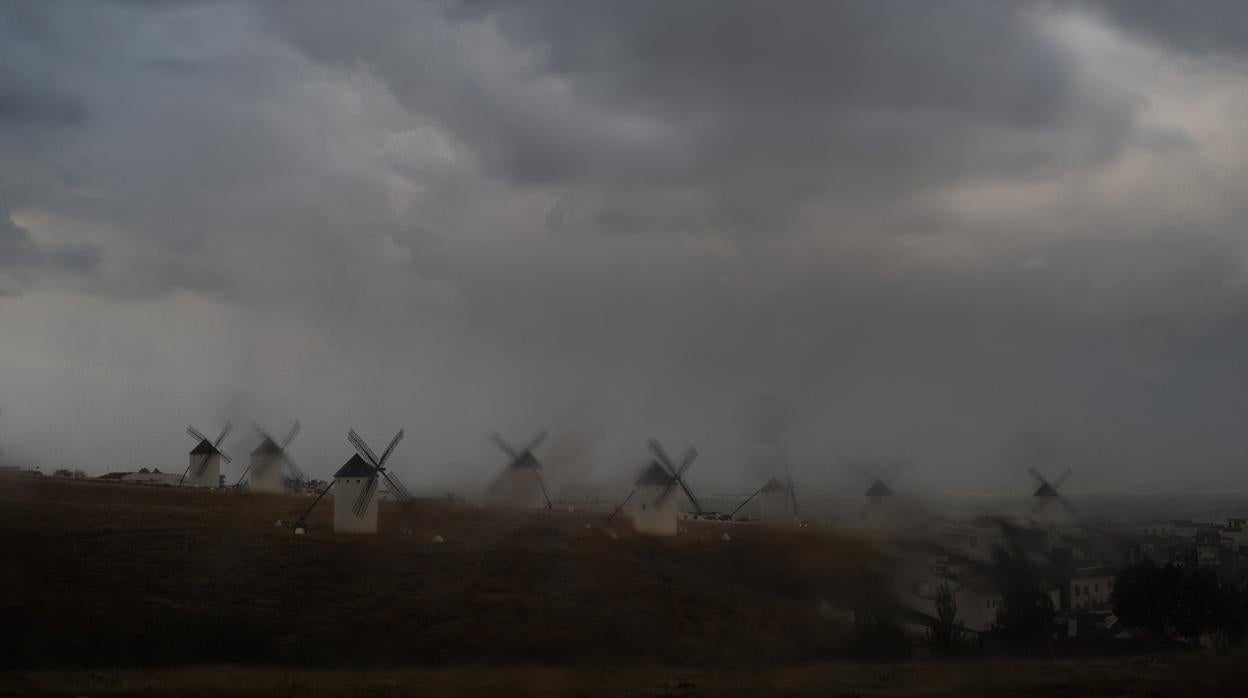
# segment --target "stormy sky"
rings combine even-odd
[[[1240,2],[782,2],[629,0],[385,2],[14,2],[0,3],[0,444],[8,461],[100,471],[185,464],[187,423],[214,433],[227,418],[240,427],[225,447],[237,458],[255,446],[250,420],[283,432],[296,417],[306,426],[294,449],[306,471],[325,477],[349,456],[348,426],[379,442],[405,427],[395,469],[412,487],[468,486],[489,478],[501,457],[485,437],[495,429],[516,442],[545,427],[552,480],[567,482],[624,480],[644,464],[646,437],[702,453],[689,478],[697,486],[747,486],[788,462],[805,483],[846,484],[846,462],[908,461],[912,483],[956,489],[1025,489],[1027,464],[1077,470],[1072,489],[1248,488],[1248,240],[1243,227],[1248,160],[1248,9]]]

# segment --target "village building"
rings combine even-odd
[[[1075,570],[1071,575],[1069,586],[1069,608],[1081,610],[1107,608],[1111,603],[1113,588],[1116,575],[1116,570],[1106,567],[1087,567]]]

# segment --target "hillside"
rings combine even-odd
[[[659,663],[680,666],[732,666],[811,661],[843,654],[847,631],[844,611],[873,581],[878,557],[866,543],[816,531],[691,523],[687,534],[670,540],[637,537],[618,519],[619,539],[607,535],[603,513],[497,511],[433,500],[381,506],[381,536],[349,537],[330,534],[330,501],[319,506],[307,537],[273,525],[277,519],[293,520],[308,503],[308,498],[224,493],[65,480],[8,478],[0,488],[0,526],[8,561],[0,580],[7,629],[0,636],[0,662],[9,667],[182,665],[217,662],[306,667],[399,667],[489,663],[596,664]]]

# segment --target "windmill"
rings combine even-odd
[[[1030,467],[1028,472],[1038,481],[1039,486],[1033,494],[1035,501],[1033,508],[1034,513],[1039,514],[1048,511],[1054,501],[1059,502],[1067,512],[1074,512],[1074,506],[1064,497],[1060,494],[1059,489],[1069,478],[1074,472],[1068,467],[1056,480],[1050,481],[1035,467]]]
[[[540,507],[553,509],[542,474],[543,467],[532,453],[547,437],[547,431],[540,431],[522,450],[516,451],[498,434],[493,435],[492,439],[509,460],[508,466],[495,478],[487,490],[490,496],[511,506],[527,508]]]
[[[894,496],[892,484],[902,468],[898,463],[883,471],[865,465],[857,465],[853,468],[870,481],[871,485],[864,494],[869,501],[859,514],[859,519],[865,522],[874,515],[878,514],[880,509],[887,506]]]
[[[268,432],[260,426],[253,424],[253,428],[261,438],[261,444],[251,452],[251,461],[238,480],[239,484],[250,474],[249,486],[252,491],[259,492],[284,493],[286,489],[285,470],[297,482],[301,483],[307,478],[289,454],[289,448],[295,437],[301,430],[301,422],[295,421],[285,438],[279,442]]]
[[[696,513],[701,514],[704,510],[684,479],[684,474],[698,455],[696,449],[690,448],[680,466],[676,467],[656,439],[650,439],[649,446],[655,458],[637,480],[634,489],[609,518],[609,523],[636,495],[637,499],[631,511],[634,528],[639,532],[656,535],[675,535],[678,531],[678,498],[673,495],[677,487],[684,491]]]
[[[386,463],[404,436],[403,430],[399,430],[380,458],[352,428],[348,433],[348,440],[357,452],[335,473],[331,481],[295,523],[296,533],[306,527],[306,518],[319,502],[335,485],[339,486],[334,502],[334,533],[376,533],[378,512],[377,491],[381,480],[385,479],[391,496],[400,501],[410,501],[412,496],[395,475],[387,470]]]
[[[186,433],[196,440],[197,444],[189,453],[189,465],[179,480],[179,485],[202,486],[214,488],[219,486],[221,459],[228,463],[233,461],[220,447],[233,427],[228,421],[215,441],[209,441],[205,435],[192,426],[187,426]]]
[[[736,507],[729,516],[730,520],[755,497],[759,497],[760,507],[760,520],[767,521],[783,521],[796,520],[798,516],[796,499],[791,474],[786,466],[786,481],[782,483],[773,477]]]

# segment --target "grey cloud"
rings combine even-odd
[[[1132,134],[1139,97],[1107,85],[1086,85],[1070,51],[1040,30],[1025,5],[986,2],[928,3],[790,3],[781,12],[756,3],[552,2],[532,3],[464,2],[449,6],[444,14],[404,12],[401,5],[375,4],[362,11],[330,3],[289,5],[273,19],[281,31],[313,57],[343,65],[364,65],[377,72],[410,110],[431,115],[474,147],[491,174],[521,185],[568,185],[634,199],[623,210],[607,205],[581,223],[680,230],[695,221],[722,230],[796,225],[787,213],[815,198],[851,208],[974,177],[1018,177],[1096,165],[1113,157]],[[511,58],[499,68],[465,54],[492,38],[503,43],[481,49]],[[443,37],[457,31],[471,38],[458,43]]]
[[[1248,408],[1240,357],[1248,348],[1240,203],[1198,177],[1242,170],[1246,157],[1229,146],[1214,160],[1185,113],[1149,122],[1161,88],[1145,79],[1107,79],[1051,20],[1073,10],[1054,3],[590,3],[302,3],[24,3],[6,13],[0,51],[14,84],[47,86],[40,130],[0,121],[0,188],[9,211],[31,214],[30,232],[4,215],[0,245],[9,267],[73,270],[83,279],[44,273],[39,291],[0,304],[0,317],[32,329],[0,335],[0,369],[28,414],[107,412],[114,421],[64,445],[19,414],[17,433],[68,459],[118,444],[149,466],[184,448],[181,421],[304,420],[303,465],[319,476],[331,471],[346,425],[376,433],[407,426],[403,466],[417,483],[483,480],[498,462],[485,434],[552,430],[551,454],[575,479],[627,476],[643,457],[646,436],[699,447],[698,483],[733,484],[760,477],[783,456],[804,484],[838,484],[846,458],[913,460],[915,482],[1000,487],[1031,484],[1012,458],[1018,433],[1042,433],[1089,486],[1148,470],[1181,481],[1191,460],[1219,473],[1241,453],[1228,417]],[[35,246],[36,227],[85,247]],[[79,118],[55,119],[56,104],[77,105]],[[1202,191],[1199,206],[1183,201],[1181,186]]]
[[[81,123],[85,117],[85,110],[82,105],[68,97],[49,90],[36,88],[19,82],[5,71],[0,68],[0,123],[53,127]]]
[[[1081,6],[1085,9],[1094,8],[1102,12],[1109,21],[1129,32],[1136,32],[1185,51],[1197,53],[1226,53],[1241,55],[1248,50],[1248,7],[1235,0],[1201,0],[1197,2],[1184,2],[1180,0],[1150,0],[1146,2],[1134,2],[1130,0],[1099,0]]]

